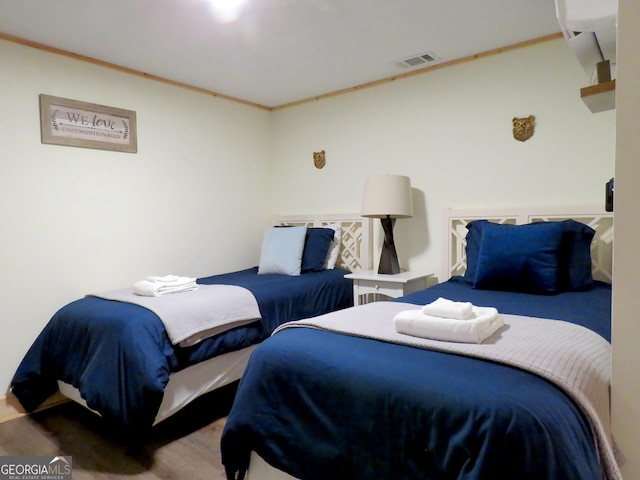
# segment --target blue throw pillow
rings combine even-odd
[[[468,223],[466,227],[468,230],[466,237],[466,245],[465,249],[466,253],[466,269],[463,278],[469,283],[473,284],[475,279],[478,257],[480,250],[480,244],[482,236],[482,229],[485,224],[489,223],[488,220],[476,220]]]
[[[558,290],[558,256],[563,235],[563,227],[561,222],[541,222],[523,225],[504,225],[487,222],[482,228],[482,233],[474,283],[474,288],[551,294]]]
[[[274,274],[297,275],[301,274],[302,257],[307,228],[306,226],[285,228],[271,227],[266,230],[264,235],[258,271],[258,274]]]
[[[566,220],[561,222],[563,229],[563,239],[560,247],[559,258],[559,268],[558,289],[564,291],[570,291],[589,290],[593,285],[591,249],[591,244],[596,231],[587,225],[577,221],[571,220]]]
[[[324,265],[331,242],[333,240],[335,231],[330,228],[308,228],[306,234],[302,259],[301,273],[324,271]]]

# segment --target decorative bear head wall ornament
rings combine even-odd
[[[313,155],[314,164],[317,169],[321,169],[325,166],[326,162],[325,154],[325,150],[323,150],[319,152],[314,152]]]
[[[535,121],[535,116],[531,115],[524,118],[513,118],[513,135],[515,139],[523,142],[527,140],[534,135]]]

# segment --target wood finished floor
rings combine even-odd
[[[202,397],[154,428],[149,438],[137,448],[131,449],[122,437],[109,429],[102,419],[72,401],[47,410],[0,424],[0,456],[72,456],[73,480],[95,479],[153,479],[226,480],[220,457],[220,439],[226,418],[231,406],[236,385],[232,385]]]

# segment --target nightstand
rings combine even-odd
[[[433,275],[408,271],[397,274],[378,274],[376,270],[354,272],[346,275],[345,278],[353,280],[354,300],[354,305],[359,305],[367,302],[368,297],[372,297],[374,301],[386,297],[396,298],[426,288],[427,278]]]

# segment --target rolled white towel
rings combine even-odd
[[[473,318],[473,305],[469,302],[457,302],[440,297],[438,299],[422,307],[422,311],[425,315],[462,320]]]
[[[178,284],[170,284],[145,280],[141,280],[134,284],[134,293],[143,296],[152,296],[156,297],[170,294],[174,294],[197,290],[198,286],[195,280],[189,282]]]
[[[481,343],[493,334],[504,325],[502,317],[494,307],[474,307],[474,318],[464,321],[460,321],[456,319],[438,317],[426,315],[420,310],[408,310],[399,312],[393,319],[394,325],[397,332],[413,336],[438,340],[465,343]]]

